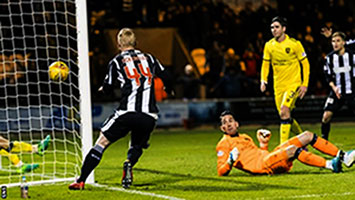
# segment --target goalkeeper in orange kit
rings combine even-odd
[[[220,128],[224,135],[217,145],[216,149],[217,153],[217,170],[219,176],[227,176],[233,167],[254,174],[275,174],[288,172],[292,166],[292,162],[296,159],[305,164],[312,166],[329,169],[336,173],[341,172],[342,170],[342,162],[346,167],[351,167],[355,161],[355,151],[353,150],[346,152],[338,149],[335,145],[311,132],[306,131],[290,139],[276,147],[272,152],[267,151],[268,146],[268,142],[271,136],[271,132],[265,129],[259,129],[257,132],[257,137],[260,143],[260,148],[256,146],[251,137],[245,134],[238,133],[239,124],[235,119],[233,113],[229,111],[225,111],[220,115],[221,123]],[[310,145],[322,153],[335,157],[331,160],[327,160],[320,156],[304,150],[307,145]]]

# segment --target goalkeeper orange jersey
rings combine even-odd
[[[266,43],[264,48],[263,63],[261,71],[261,81],[267,82],[269,71],[269,63],[271,63],[273,68],[274,83],[274,87],[275,91],[281,90],[292,87],[296,88],[300,86],[308,86],[309,78],[309,64],[306,55],[306,53],[302,45],[299,41],[289,37],[290,36],[286,35],[286,39],[281,42],[277,42],[274,38],[270,40]],[[303,68],[302,71],[303,74],[301,76],[301,67]],[[303,75],[303,80],[301,78]]]
[[[264,167],[263,161],[265,157],[269,154],[269,152],[261,149],[256,146],[251,137],[245,134],[240,134],[234,137],[225,134],[222,139],[218,143],[216,148],[218,160],[217,161],[217,170],[219,175],[226,175],[231,170],[231,166],[227,162],[229,156],[229,152],[235,147],[237,148],[240,153],[238,159],[234,162],[233,166],[241,170],[253,173],[261,174],[265,173],[269,173],[268,169]]]

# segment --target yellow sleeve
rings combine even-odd
[[[263,82],[267,83],[268,81],[268,77],[270,65],[270,61],[264,60],[262,61],[261,72],[261,82]]]
[[[301,62],[303,70],[303,81],[302,86],[304,86],[308,87],[309,79],[310,69],[310,65],[308,60],[307,57],[306,53],[301,43],[302,42],[297,41],[297,52],[296,54],[299,61]]]
[[[296,44],[297,44],[296,47],[296,55],[298,60],[300,61],[302,60],[307,56],[305,51],[300,41],[297,41]]]
[[[267,78],[268,78],[269,71],[271,59],[271,56],[269,52],[269,46],[267,42],[264,47],[263,58],[261,69],[261,80],[259,81],[267,83],[268,82]]]
[[[308,87],[309,79],[310,69],[310,65],[308,60],[306,56],[302,61],[301,59],[301,63],[303,68],[303,79],[302,86]]]

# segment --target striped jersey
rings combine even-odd
[[[156,75],[162,79],[164,83],[165,78],[162,74],[166,73],[163,67],[156,58],[151,55],[138,50],[132,49],[123,52],[117,55],[109,62],[108,69],[103,85],[104,91],[111,90],[115,81],[119,82],[121,90],[121,98],[119,107],[116,110],[119,115],[129,112],[140,112],[145,113],[157,118],[158,108],[156,104],[153,77]]]
[[[343,94],[353,94],[354,91],[355,93],[355,65],[354,67],[355,60],[355,56],[354,52],[346,48],[345,47],[345,52],[343,55],[339,55],[337,52],[333,51],[326,56],[325,61],[324,70],[327,82],[334,82],[335,85],[340,89],[340,93]]]

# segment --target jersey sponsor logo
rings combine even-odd
[[[333,69],[334,73],[337,73],[335,74],[350,72],[351,71],[351,67],[349,66],[345,66],[341,67],[334,67]]]
[[[224,152],[220,150],[220,151],[217,152],[217,156],[220,157],[224,155]]]
[[[288,46],[285,50],[287,54],[289,54],[291,50]]]

